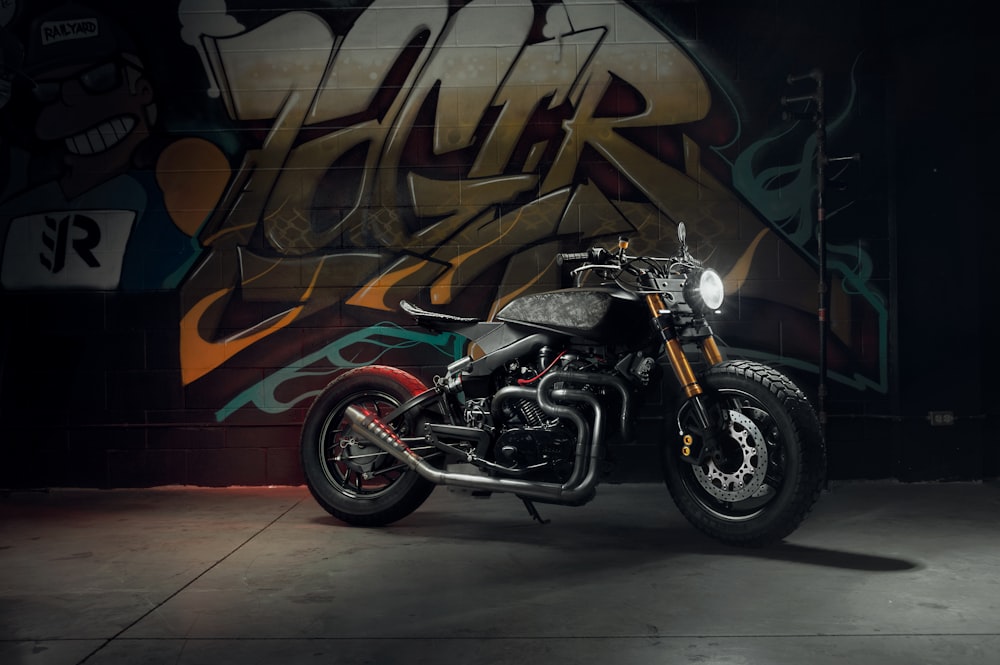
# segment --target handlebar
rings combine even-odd
[[[590,252],[575,252],[573,253],[560,253],[556,255],[556,262],[559,267],[561,267],[567,263],[574,263],[586,261],[590,258]]]
[[[555,258],[558,267],[563,268],[570,264],[576,264],[570,271],[574,278],[575,286],[580,287],[590,273],[598,274],[603,282],[614,282],[627,291],[641,292],[645,289],[657,289],[662,287],[656,283],[657,279],[684,274],[704,265],[688,253],[683,229],[679,232],[680,246],[674,255],[667,257],[629,255],[625,253],[626,241],[619,239],[619,250],[615,252],[599,247],[593,247],[586,251],[578,252],[556,253]]]

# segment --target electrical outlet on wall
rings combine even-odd
[[[953,411],[947,410],[940,410],[938,411],[929,411],[927,418],[932,426],[950,426],[954,424],[955,418]]]

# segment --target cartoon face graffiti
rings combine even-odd
[[[102,15],[80,6],[68,5],[40,17],[34,22],[26,66],[34,81],[33,93],[40,107],[34,129],[38,139],[61,146],[64,170],[59,182],[69,198],[125,171],[138,144],[148,136],[154,113],[152,85],[144,75],[143,65],[127,35]]]

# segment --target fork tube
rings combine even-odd
[[[704,359],[710,366],[718,364],[722,361],[722,356],[713,336],[708,336],[701,340],[701,348]]]
[[[646,294],[646,301],[651,313],[664,340],[666,353],[679,383],[684,391],[687,398],[691,398],[703,393],[703,389],[697,381],[693,370],[685,355],[675,332],[673,322],[668,309],[661,295],[657,294]]]

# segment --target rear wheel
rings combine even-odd
[[[673,437],[662,450],[666,484],[680,511],[697,528],[723,542],[742,545],[763,545],[780,540],[796,529],[809,512],[820,494],[825,475],[825,449],[819,422],[805,395],[783,374],[765,365],[747,361],[732,361],[718,364],[707,371],[702,382],[713,408],[710,417],[718,424],[716,439],[721,456],[698,465],[685,461],[680,452],[683,443]],[[677,423],[682,432],[693,434],[697,447],[699,427],[689,402],[679,410]]]
[[[349,371],[334,381],[316,398],[304,421],[300,443],[301,459],[307,484],[312,495],[325,510],[342,521],[355,525],[372,526],[385,525],[403,518],[418,508],[432,492],[434,485],[384,452],[354,434],[344,413],[348,406],[357,406],[383,419],[404,402],[427,389],[416,377],[397,369],[383,366],[370,366]],[[417,425],[416,414],[408,412],[386,423],[401,437],[414,435]]]

